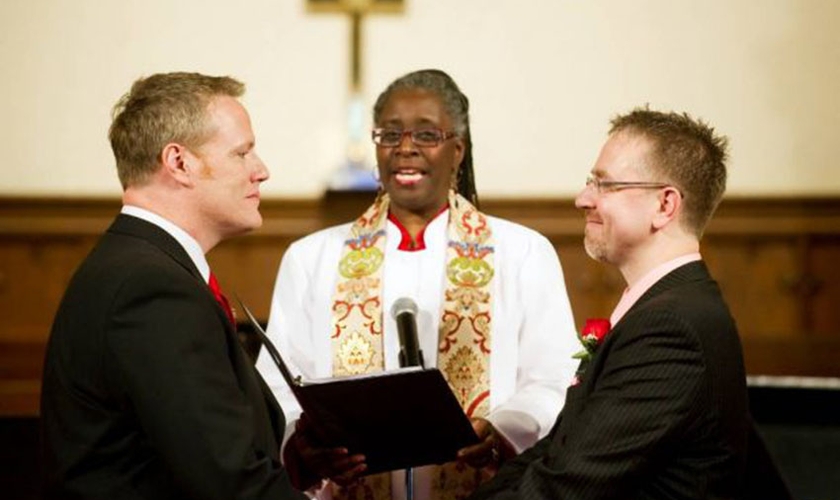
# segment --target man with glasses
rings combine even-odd
[[[699,240],[725,190],[727,140],[705,124],[684,114],[655,112],[645,108],[614,118],[608,138],[575,204],[585,212],[585,249],[592,258],[618,268],[629,286],[610,317],[611,330],[580,365],[575,383],[568,389],[565,407],[548,437],[505,465],[493,481],[479,489],[472,499],[615,499],[619,498],[678,499],[741,498],[750,424],[742,352],[734,320],[699,254]]]

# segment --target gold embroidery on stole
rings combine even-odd
[[[387,196],[382,196],[352,225],[350,237],[345,242],[343,253],[339,263],[339,277],[333,301],[332,312],[334,329],[332,334],[333,376],[354,375],[384,369],[382,340],[380,287],[385,238],[384,219],[387,214]]]
[[[385,222],[388,211],[389,196],[381,192],[372,205],[353,223],[339,263],[339,276],[333,300],[332,313],[333,330],[332,337],[332,376],[344,376],[384,370],[382,330],[381,278],[385,247]],[[391,498],[391,488],[390,473],[382,473],[364,477],[346,488],[330,482],[332,497],[337,500],[382,500]]]
[[[439,332],[438,365],[468,417],[485,417],[489,414],[490,376],[490,348],[492,297],[492,282],[494,275],[492,235],[486,217],[462,197],[450,194],[450,222],[448,228],[447,265],[446,269],[447,287],[444,293],[443,310]],[[432,478],[432,498],[439,500],[465,499],[480,483],[489,478],[489,473],[483,469],[477,469],[458,462],[451,462],[434,468]]]
[[[469,417],[485,417],[489,412],[489,367],[492,300],[493,256],[492,235],[485,216],[460,195],[450,192],[446,275],[447,284],[442,303],[437,364]],[[333,320],[332,351],[334,376],[349,375],[384,369],[382,329],[381,278],[385,247],[385,224],[389,200],[388,194],[381,194],[370,208],[353,224],[339,264],[339,279],[333,301]],[[463,499],[489,476],[486,471],[454,462],[432,468],[432,499]],[[335,499],[371,500],[389,499],[391,494],[390,472],[365,477],[356,484],[345,488],[330,483]]]

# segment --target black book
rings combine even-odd
[[[368,467],[365,474],[370,474],[431,464],[445,463],[454,460],[459,449],[480,442],[470,423],[439,369],[413,367],[354,376],[307,381],[293,375],[277,350],[247,307],[239,301],[243,309],[312,425],[316,437],[327,447],[346,447],[351,454],[364,453]]]

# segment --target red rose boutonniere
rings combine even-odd
[[[591,359],[595,351],[603,342],[611,328],[609,319],[595,318],[597,319],[587,319],[583,328],[578,338],[585,349],[573,355],[573,358],[587,361]]]

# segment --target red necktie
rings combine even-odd
[[[232,309],[227,299],[222,292],[218,282],[214,274],[211,271],[209,279],[208,285],[215,298],[225,312],[232,326],[236,325]]]

